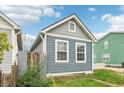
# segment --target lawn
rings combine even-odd
[[[56,77],[52,78],[52,81],[54,81],[54,83],[51,83],[51,86],[62,87],[106,87],[110,86],[110,85],[103,83],[95,81],[92,79],[96,79],[100,80],[114,84],[119,85],[124,85],[124,76],[118,75],[117,72],[114,72],[110,70],[106,70],[102,69],[100,70],[94,70],[94,71],[92,75],[80,74],[76,74],[72,76],[68,76]]]
[[[100,70],[95,70],[93,73],[93,78],[94,78],[104,81],[118,85],[124,85],[124,76],[120,75],[116,72],[110,70],[106,70],[102,69]]]

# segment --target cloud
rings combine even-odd
[[[55,12],[53,8],[46,8],[48,9],[44,9],[43,13],[44,11],[44,15],[52,17],[52,16],[59,17],[60,17],[61,13],[59,12]]]
[[[94,19],[92,20],[96,19],[96,16],[92,16],[91,19]]]
[[[88,11],[95,12],[97,10],[94,8],[88,8]]]
[[[104,33],[93,33],[94,36],[98,39],[99,39],[107,34],[107,32],[102,32]]]
[[[101,18],[102,21],[107,20],[113,15],[109,14],[104,14]]]
[[[36,36],[31,35],[27,34],[23,34],[22,37],[23,45],[23,49],[26,50],[30,50],[31,47],[36,38]]]
[[[122,11],[124,11],[124,6],[122,4],[120,7],[119,5],[119,10]]]
[[[110,14],[106,14],[102,15],[101,20],[102,21],[106,22],[110,24],[109,28],[104,32],[102,33],[94,33],[94,35],[98,38],[99,38],[105,35],[110,32],[124,32],[124,13],[119,15],[117,15],[115,16],[109,13]],[[123,10],[124,6],[122,7],[121,5],[121,10],[122,8]],[[120,10],[120,7],[119,8]]]
[[[107,29],[108,32],[113,31],[124,31],[124,14],[119,15],[115,16],[114,16],[111,14],[106,14],[102,16],[101,20],[106,22],[110,23],[110,26],[108,30]]]
[[[0,11],[4,12],[5,14],[17,23],[19,24],[30,23],[35,23],[40,21],[40,18],[44,16],[53,17],[57,18],[61,16],[61,13],[53,8],[55,7],[53,6],[45,6],[41,5],[43,6],[37,5],[1,5],[0,7]]]

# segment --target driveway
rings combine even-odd
[[[124,68],[120,68],[112,67],[105,67],[105,69],[107,69],[112,70],[117,72],[124,73]]]

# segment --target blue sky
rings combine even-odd
[[[34,35],[36,35],[38,32],[39,31],[43,28],[55,22],[64,18],[65,17],[70,15],[74,13],[78,15],[79,17],[91,31],[92,32],[103,32],[107,30],[109,28],[110,24],[106,22],[101,21],[101,19],[102,15],[110,13],[114,15],[117,15],[122,13],[122,11],[119,11],[118,7],[120,6],[90,6],[84,5],[86,6],[80,5],[81,6],[76,5],[78,6],[72,5],[74,6],[70,5],[68,6],[53,6],[56,8],[54,8],[55,10],[60,12],[61,14],[61,16],[57,18],[55,17],[43,16],[45,17],[40,17],[40,21],[39,22],[30,24],[28,23],[24,25],[22,25],[22,31],[29,34]],[[87,10],[90,8],[95,8],[96,10],[97,11],[93,11]],[[59,7],[64,7],[62,8],[57,8]]]
[[[47,26],[72,14],[77,14],[77,15],[82,21],[90,30],[96,37],[96,38],[100,38],[101,37],[107,33],[111,31],[124,31],[124,6],[119,6],[111,5],[113,6],[101,5],[68,5],[64,6],[64,5],[53,6],[49,6],[31,5],[33,6],[25,5],[19,5],[21,6],[15,5],[17,6],[9,5],[1,5],[0,8],[1,11],[4,12],[4,13],[18,24],[20,25],[22,30],[23,34],[27,34],[28,37],[32,39],[33,39],[36,37],[40,30]]]
[[[40,21],[35,23],[30,23],[32,24],[27,23],[24,25],[22,25],[22,30],[23,32],[31,35],[35,35],[36,36],[39,31],[43,28],[61,19],[74,13],[78,15],[79,17],[85,24],[90,30],[93,33],[101,33],[105,32],[110,28],[112,24],[111,22],[107,22],[106,20],[102,21],[101,19],[103,15],[108,14],[112,14],[110,15],[115,17],[124,13],[123,8],[121,11],[120,7],[122,6],[105,6],[101,5],[103,6],[97,5],[98,6],[91,5],[93,6],[83,5],[67,5],[65,6],[53,6],[53,9],[56,11],[61,13],[62,14],[58,17],[41,16],[40,19]],[[95,10],[92,10],[93,9]]]

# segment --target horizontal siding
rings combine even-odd
[[[47,73],[57,73],[70,72],[85,71],[91,71],[92,69],[92,44],[91,42],[87,42],[76,40],[75,40],[64,38],[57,37],[47,36],[47,53],[48,57],[47,64]],[[66,40],[70,41],[69,42],[69,62],[67,63],[55,63],[55,39]],[[86,61],[88,62],[84,63],[76,63],[75,54],[75,43],[78,42],[86,43],[87,48],[86,52],[87,50],[87,56],[86,54],[87,58]]]
[[[2,60],[2,64],[0,64],[0,69],[3,71],[11,71],[12,59],[12,51],[8,51],[10,52],[5,52],[3,62]],[[9,42],[12,43],[12,39],[11,32],[10,30],[2,29],[0,29],[0,32],[7,32],[8,34]]]
[[[1,17],[0,18],[0,28],[12,29],[12,26],[5,20]]]
[[[43,42],[41,40],[40,42],[33,51],[34,52],[38,52],[42,53],[43,51]]]
[[[75,22],[76,24],[76,32],[70,32],[69,29],[69,21],[66,21],[68,22],[66,22],[61,25],[57,27],[56,27],[47,33],[51,33],[54,34],[67,36],[79,38],[83,39],[87,39],[90,40],[90,38],[88,37],[83,29],[81,29],[81,27],[72,19],[73,20],[69,20],[72,22]]]

